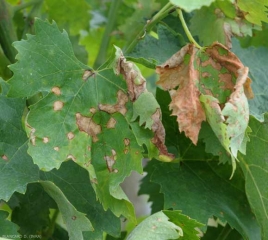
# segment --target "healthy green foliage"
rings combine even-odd
[[[152,0],[73,1],[34,0],[30,1],[0,0],[0,111],[0,239],[59,239],[88,240],[130,239],[239,240],[268,240],[267,164],[268,134],[267,123],[268,119],[267,26],[267,2],[263,0],[208,0],[204,1]],[[149,196],[151,214],[138,215],[140,206],[129,193]],[[134,170],[139,174],[146,173],[140,183],[127,179]]]

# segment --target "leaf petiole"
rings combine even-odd
[[[184,19],[183,14],[181,9],[179,9],[181,8],[177,9],[178,14],[184,30],[190,42],[192,43],[198,48],[202,50],[204,48],[202,47],[196,42],[188,28],[188,27]]]

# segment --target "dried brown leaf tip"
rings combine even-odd
[[[172,111],[172,115],[177,116],[180,132],[184,131],[186,136],[190,138],[194,144],[197,144],[199,132],[201,127],[201,123],[206,120],[206,115],[199,98],[201,94],[213,96],[218,99],[220,108],[222,109],[225,103],[229,100],[231,93],[235,91],[236,79],[238,78],[240,69],[244,69],[244,66],[236,55],[230,51],[224,45],[215,42],[213,45],[204,49],[198,49],[192,44],[188,44],[164,63],[156,68],[156,72],[161,76],[157,84],[165,90],[169,90],[171,97],[171,102],[169,106]],[[246,80],[243,85],[245,94],[249,98],[253,98],[253,93],[250,86],[251,80],[246,76]]]
[[[139,116],[143,124],[145,122],[147,127],[153,131],[154,136],[151,140],[154,145],[158,148],[159,152],[159,156],[164,156],[170,160],[174,159],[173,155],[168,153],[167,148],[165,145],[165,130],[161,121],[161,111],[159,106],[155,98],[148,93],[146,86],[146,81],[138,68],[134,63],[127,61],[120,49],[116,47],[116,57],[115,66],[114,70],[117,75],[122,74],[127,83],[128,95],[130,100],[134,103],[135,107],[134,111],[136,111],[133,116],[136,116],[131,120],[135,120]],[[149,109],[146,113],[142,111],[144,102],[140,99],[147,99],[147,106],[154,106],[153,109]],[[152,112],[149,114],[147,113]]]

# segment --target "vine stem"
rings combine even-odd
[[[184,30],[190,42],[194,44],[197,48],[201,49],[204,47],[202,47],[196,42],[188,28],[188,27],[184,19],[183,14],[181,9],[177,9],[178,14]]]
[[[114,25],[116,21],[117,13],[119,7],[122,0],[114,0],[111,2],[111,6],[108,15],[107,23],[108,21],[108,23],[105,29],[104,34],[102,38],[102,42],[101,42],[99,51],[96,59],[94,63],[94,67],[95,69],[101,65],[105,61],[107,50],[109,43],[111,32],[113,31]]]
[[[19,5],[13,7],[13,11],[16,12],[24,9],[30,6],[32,6],[42,1],[43,0],[31,0],[31,1],[23,3]]]
[[[167,3],[158,13],[154,15],[152,19],[148,21],[144,28],[140,31],[132,42],[129,43],[131,44],[126,44],[127,47],[125,48],[124,52],[127,53],[131,52],[138,42],[139,40],[143,38],[143,36],[153,28],[157,22],[158,22],[169,14],[169,12],[175,8],[171,3]]]

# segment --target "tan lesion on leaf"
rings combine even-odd
[[[43,139],[43,143],[45,143],[45,144],[49,142],[49,138],[48,137],[44,137]]]
[[[107,128],[111,129],[115,128],[115,126],[117,122],[112,116],[108,121],[106,127],[107,125]]]
[[[53,148],[55,151],[59,151],[61,149],[57,146]]]
[[[95,72],[92,70],[85,70],[82,77],[83,80],[86,81],[91,77],[94,77],[95,76]]]
[[[93,142],[97,142],[98,140],[97,134],[101,133],[101,126],[97,124],[93,121],[91,117],[86,117],[80,114],[81,113],[76,113],[76,123],[80,131],[82,131],[86,133],[90,136],[92,137]]]
[[[54,112],[55,111],[59,111],[63,108],[64,104],[62,101],[55,101],[53,105]]]
[[[6,155],[2,155],[1,157],[3,160],[8,161],[8,157]]]
[[[106,161],[107,168],[111,174],[111,172],[112,172],[116,172],[115,173],[119,171],[117,169],[113,169],[113,167],[116,162],[116,152],[113,148],[111,151],[112,154],[109,157],[108,155],[104,156],[104,160]]]
[[[58,96],[61,95],[61,91],[59,87],[56,86],[52,88],[51,91],[53,93]]]
[[[67,136],[68,140],[72,140],[75,136],[73,132],[69,132],[68,134],[67,132]]]
[[[118,112],[122,114],[123,115],[125,115],[127,111],[127,109],[125,105],[128,101],[128,96],[121,90],[120,89],[117,93],[117,103],[113,105],[109,104],[99,104],[98,106],[101,111],[104,111],[110,114],[112,114]]]
[[[70,159],[74,161],[75,163],[76,159],[72,154],[69,154],[67,157],[67,159]]]

